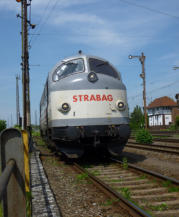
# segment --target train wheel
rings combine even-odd
[[[124,147],[125,147],[126,142],[124,140],[123,142],[119,139],[114,140],[110,141],[107,145],[107,148],[109,152],[112,156],[117,156],[121,155],[122,152]]]

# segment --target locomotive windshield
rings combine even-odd
[[[65,63],[64,63],[57,68],[53,74],[53,81],[58,81],[60,79],[70,75],[74,73],[83,72],[85,68],[84,66],[84,62],[83,59],[79,58],[81,59],[76,59],[69,61]]]
[[[99,73],[111,76],[115,78],[119,78],[117,71],[106,61],[103,61],[98,59],[90,58],[89,61],[90,70],[95,72],[98,73]]]

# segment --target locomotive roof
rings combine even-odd
[[[103,61],[107,61],[107,60],[100,57],[90,55],[80,54],[79,55],[75,55],[75,56],[68,57],[60,61],[61,62],[65,61],[64,62],[68,61],[72,59],[83,58],[88,58],[86,59],[91,58],[93,58],[98,59]]]
[[[77,55],[65,58],[57,62],[56,64],[48,74],[52,74],[56,68],[62,64],[63,62],[67,62],[71,60],[76,59],[82,58],[87,59],[92,58],[100,60],[105,62],[109,62],[109,61],[103,58],[97,56],[89,55],[81,54],[79,54]],[[110,63],[110,65],[116,69],[113,64]],[[118,72],[119,75],[121,73],[117,70],[115,70]]]

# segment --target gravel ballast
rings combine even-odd
[[[102,192],[87,179],[84,179],[83,176],[78,175],[69,165],[64,162],[59,160],[59,157],[49,156],[50,151],[43,147],[38,147],[42,154],[41,158],[43,166],[45,170],[50,185],[52,189],[59,207],[61,211],[63,217],[107,217],[128,217],[130,216],[123,208],[119,206],[118,202],[111,199]],[[44,152],[46,156],[42,156]]]

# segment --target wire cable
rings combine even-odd
[[[54,9],[57,5],[59,2],[60,1],[56,0],[52,7],[51,8],[46,15],[46,18],[45,15],[43,21],[42,19],[43,23],[42,21],[40,26],[39,24],[40,28],[39,27],[38,31],[36,31],[36,35],[34,36],[33,45],[34,43],[37,38],[37,36],[39,36],[42,29],[47,22],[49,18],[53,13],[52,13]],[[33,37],[32,37],[29,43],[30,45],[31,47],[32,45],[32,41]],[[47,10],[49,6],[50,0],[49,1],[47,5],[46,10]]]
[[[47,10],[49,7],[50,1],[52,0],[49,0],[47,3],[45,8],[43,12],[41,18],[40,16],[39,24],[37,25],[33,35],[31,37],[29,41],[29,45],[35,36],[36,34],[37,36],[37,32],[39,28],[40,27],[43,20],[44,19],[45,19],[47,11]]]
[[[149,97],[151,93],[156,92],[158,90],[159,90],[173,86],[175,84],[179,83],[179,80],[176,81],[162,86],[163,87],[156,88],[150,91],[147,91],[147,97]],[[137,98],[138,97],[142,97],[142,93],[138,94],[134,96],[129,96],[128,98],[133,100]]]
[[[178,19],[179,19],[179,16],[174,15],[170,14],[169,13],[154,9],[147,7],[146,6],[137,4],[126,0],[119,0],[126,3],[130,5],[136,6],[137,7],[142,8],[149,11],[163,15]]]

